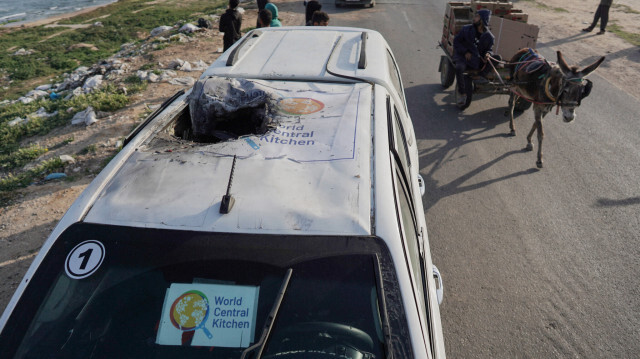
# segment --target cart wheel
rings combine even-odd
[[[518,98],[515,105],[514,110],[517,111],[523,112],[530,108],[532,104],[531,102],[525,100],[525,99],[518,97]]]
[[[440,66],[439,67],[441,83],[442,87],[445,89],[449,88],[453,83],[455,79],[455,69],[453,65],[449,59],[445,56],[441,56]]]

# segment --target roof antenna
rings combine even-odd
[[[229,178],[226,194],[222,198],[220,206],[219,213],[224,214],[228,214],[231,210],[236,200],[231,196],[230,191],[232,185],[234,172],[236,163],[236,155],[234,155],[233,161]]]

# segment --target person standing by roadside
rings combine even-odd
[[[609,11],[612,4],[613,0],[601,0],[599,5],[595,13],[594,18],[592,24],[588,27],[581,31],[587,32],[591,32],[595,27],[599,19],[600,21],[600,31],[596,34],[601,35],[605,33],[605,29],[608,21],[609,15]]]
[[[312,26],[328,26],[330,20],[329,16],[326,12],[322,11],[315,11],[312,16]]]
[[[311,0],[306,3],[305,14],[305,22],[306,26],[311,26],[313,25],[311,21],[313,15],[315,11],[317,11],[321,10],[322,6],[317,0]]]
[[[229,6],[226,12],[221,16],[219,24],[219,31],[224,33],[223,39],[224,47],[224,51],[225,51],[241,38],[241,29],[242,17],[241,13],[237,9],[239,4],[239,0],[229,0]]]
[[[258,17],[257,19],[256,28],[265,27],[260,25],[260,14],[259,16],[260,11],[265,9],[266,4],[270,2],[269,0],[257,0],[258,12]]]
[[[260,26],[257,26],[260,28],[271,27],[272,15],[270,11],[265,9],[263,9],[259,11],[258,16],[258,22]]]
[[[267,5],[266,3],[265,9],[270,11],[272,15],[271,27],[281,27],[282,25],[279,19],[278,18],[278,10],[276,6],[272,3],[268,3]]]

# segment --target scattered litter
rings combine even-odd
[[[12,126],[19,125],[25,123],[26,123],[30,120],[28,118],[24,118],[16,117],[15,119],[8,122],[8,126]]]
[[[96,122],[97,122],[96,114],[94,110],[91,106],[89,106],[83,111],[76,113],[72,119],[71,124],[73,125],[77,125],[84,124],[88,126]]]
[[[173,29],[173,27],[169,26],[161,26],[153,29],[150,34],[151,34],[151,37],[153,37],[165,32]]]
[[[177,34],[170,36],[169,40],[172,41],[183,43],[185,43],[190,42],[190,41],[189,37],[188,37],[182,33],[178,33],[180,34]]]
[[[28,97],[36,99],[50,95],[45,91],[44,91],[36,89],[28,92],[25,96],[26,97]]]
[[[115,147],[117,148],[115,149],[119,149],[123,147],[123,142],[122,140],[118,140],[116,143]]]
[[[148,72],[143,70],[138,70],[136,73],[136,75],[139,79],[143,81],[147,80],[148,74]]]
[[[37,51],[32,49],[26,50],[23,48],[22,48],[13,53],[13,56],[23,56],[30,55],[36,52]]]
[[[209,65],[205,62],[202,60],[198,60],[198,61],[194,63],[191,67],[191,70],[194,71],[202,71],[207,69]]]
[[[82,43],[78,43],[70,46],[66,49],[69,51],[76,49],[85,48],[89,49],[91,51],[97,51],[99,50],[96,46],[92,44]]]
[[[101,75],[95,75],[95,76],[88,78],[85,82],[82,88],[83,89],[85,93],[89,93],[94,90],[100,87],[103,81],[103,76]]]
[[[51,89],[52,85],[50,84],[45,84],[43,85],[37,86],[35,90],[42,91],[47,91]]]
[[[94,23],[93,26],[94,27],[103,27],[103,23],[99,21],[98,21]]]
[[[56,100],[61,98],[61,96],[55,92],[51,92],[49,96],[51,100]]]
[[[65,163],[70,163],[75,164],[75,160],[72,156],[68,155],[60,155],[59,157],[62,162]]]
[[[47,118],[52,117],[58,114],[58,111],[56,111],[52,113],[48,113],[44,108],[45,107],[41,107],[35,112],[30,114],[29,117],[34,118]]]
[[[188,33],[192,33],[200,30],[201,29],[197,26],[190,23],[188,23],[184,25],[179,29],[179,32]]]
[[[59,179],[67,177],[65,173],[51,173],[44,178],[44,181]]]
[[[160,77],[154,73],[149,73],[147,77],[147,80],[150,82],[154,83],[159,82]]]

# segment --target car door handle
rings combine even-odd
[[[443,284],[441,275],[438,269],[434,264],[433,266],[433,276],[436,281],[436,292],[437,296],[438,304],[441,305],[443,301]]]
[[[418,183],[421,196],[424,196],[426,191],[425,183],[423,178],[419,173],[418,175]]]

